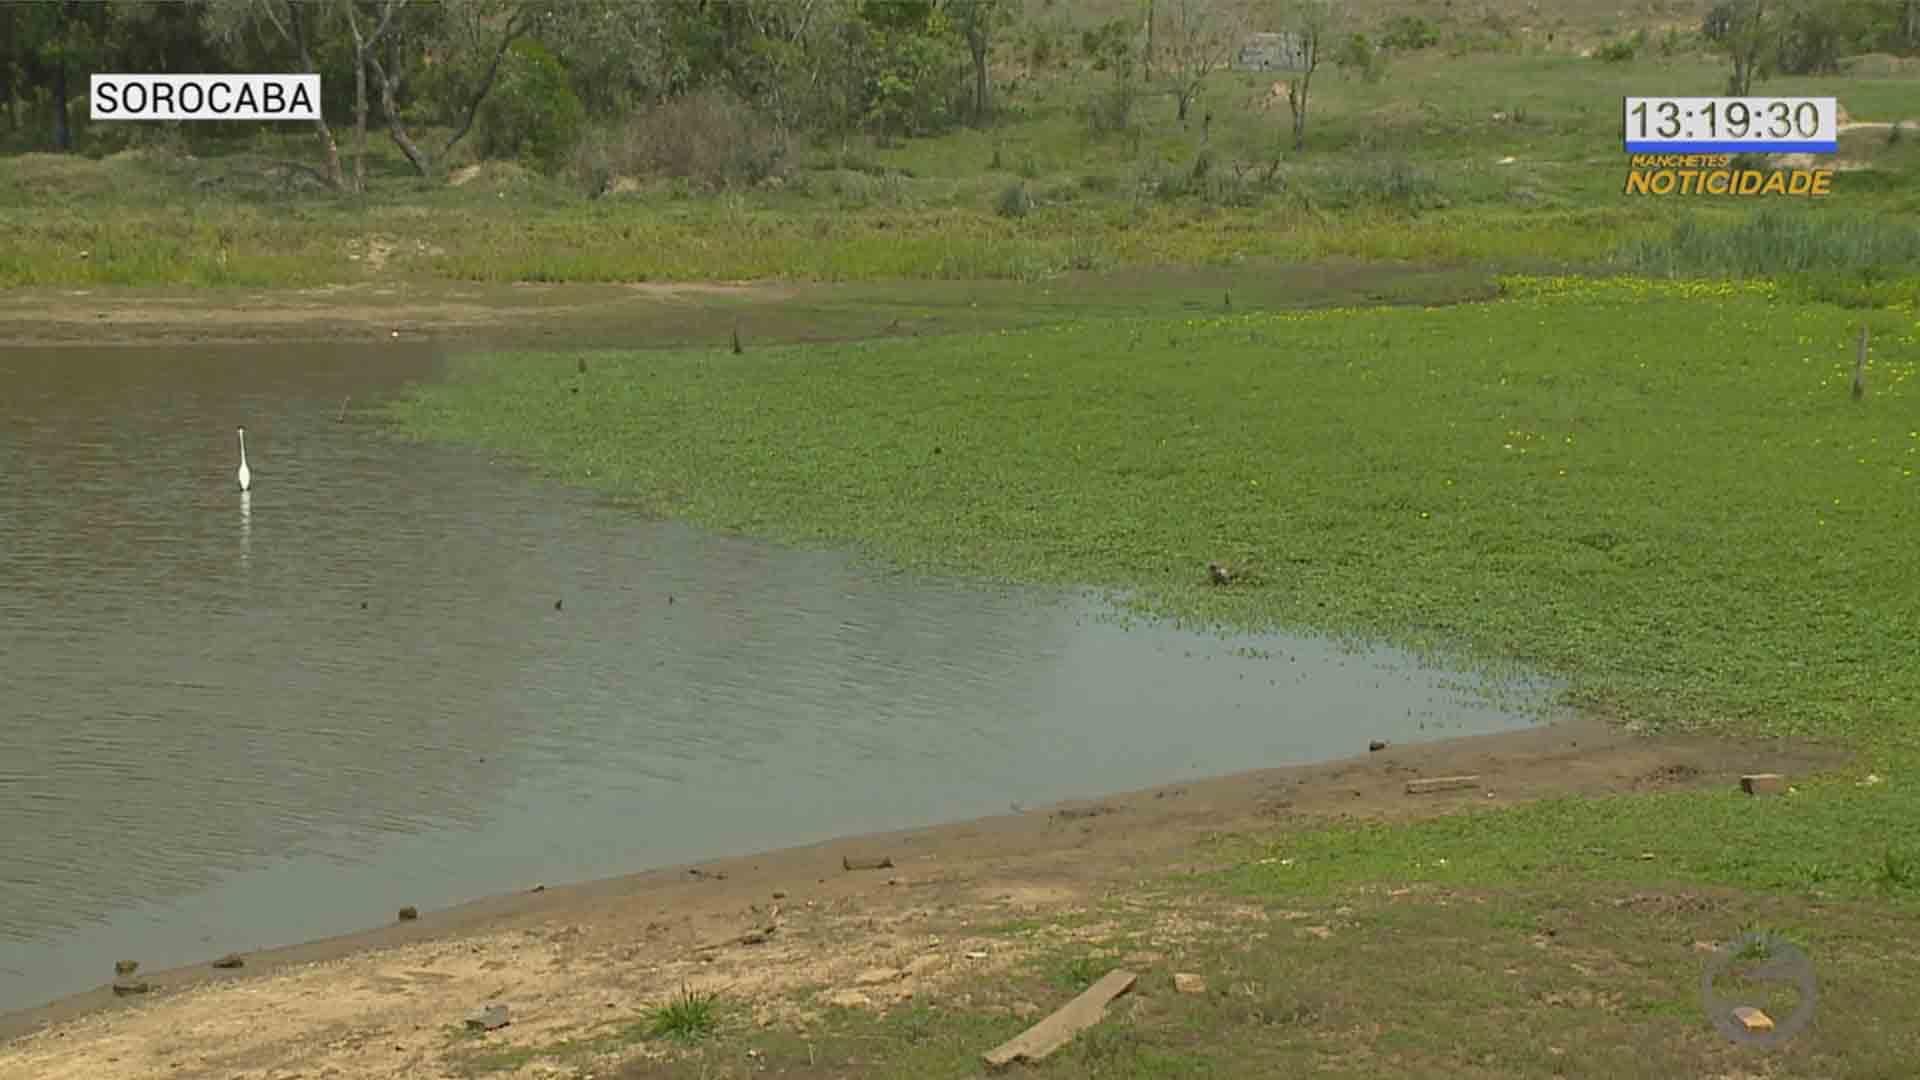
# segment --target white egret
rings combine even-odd
[[[251,474],[246,460],[244,438],[244,427],[238,429],[240,453],[240,462],[237,474],[240,489],[245,492],[250,490]]]

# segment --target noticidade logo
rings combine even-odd
[[[1635,155],[1631,157],[1630,169],[1624,185],[1624,195],[1714,195],[1756,197],[1777,195],[1819,197],[1831,194],[1833,169],[1758,169],[1733,166],[1731,155]]]

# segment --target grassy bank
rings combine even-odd
[[[758,186],[714,188],[699,176],[538,174],[514,164],[454,162],[460,184],[423,184],[385,140],[374,141],[365,195],[329,195],[276,161],[310,156],[310,134],[299,130],[223,139],[124,125],[90,140],[98,156],[0,156],[0,286],[308,286],[367,281],[598,282],[764,278],[812,281],[1044,279],[1070,271],[1345,258],[1457,263],[1525,270],[1613,267],[1705,274],[1756,272],[1705,245],[1670,251],[1676,227],[1738,224],[1764,204],[1793,219],[1801,237],[1849,217],[1860,235],[1896,230],[1920,205],[1920,136],[1892,142],[1884,129],[1845,134],[1840,157],[1872,167],[1842,174],[1828,200],[1626,199],[1617,107],[1622,93],[1716,93],[1724,76],[1715,60],[1684,55],[1608,65],[1561,50],[1445,56],[1435,49],[1397,60],[1390,76],[1375,83],[1330,69],[1314,83],[1314,125],[1307,150],[1292,151],[1265,77],[1219,73],[1193,109],[1212,124],[1178,124],[1166,94],[1146,93],[1108,128],[1090,124],[1089,110],[1114,94],[1111,75],[1086,70],[1018,67],[1007,75],[1000,123],[924,139],[795,141],[777,176]],[[1909,119],[1913,79],[1834,77],[1775,80],[1767,93],[1837,94],[1859,121]],[[1856,241],[1822,263],[1829,271],[1897,273],[1899,253]],[[1756,253],[1765,273],[1795,249],[1787,244]],[[632,133],[605,131],[588,148],[614,146]]]
[[[1119,965],[1145,972],[1133,993],[1111,1005],[1107,1019],[1030,1073],[1051,1078],[1208,1078],[1253,1075],[1575,1077],[1747,1076],[1899,1076],[1920,1044],[1910,1027],[1879,1022],[1904,1008],[1904,967],[1916,954],[1912,939],[1881,920],[1913,909],[1826,902],[1815,909],[1818,924],[1787,931],[1817,958],[1823,983],[1814,1027],[1779,1049],[1760,1051],[1727,1043],[1703,1019],[1699,985],[1704,946],[1724,938],[1728,926],[1776,927],[1779,909],[1762,895],[1729,890],[1413,886],[1305,896],[1282,890],[1226,903],[1191,885],[1174,883],[1088,907],[1078,919],[1010,920],[996,930],[1038,953],[1013,973],[961,982],[932,1002],[906,1001],[882,1012],[833,1006],[807,1028],[758,1029],[723,994],[701,999],[706,1025],[676,1040],[668,1012],[599,1038],[499,1053],[477,1046],[454,1059],[464,1076],[503,1075],[533,1062],[630,1080],[669,1077],[979,1076],[980,1054],[1025,1029],[1036,1016]],[[1203,993],[1179,993],[1168,976],[1173,971],[1203,974]],[[595,1056],[646,1054],[610,1071]],[[1791,994],[1767,1006],[1783,1018],[1792,1008]]]

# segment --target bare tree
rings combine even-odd
[[[357,10],[360,0],[341,0],[354,47],[355,111],[354,189],[360,193],[366,190],[365,167],[368,109],[367,72],[375,50],[391,28],[397,5],[391,0],[380,4],[378,10],[369,14],[370,30],[362,32],[362,20]]]
[[[1177,101],[1177,117],[1184,127],[1191,106],[1209,74],[1227,62],[1243,39],[1247,23],[1245,10],[1234,0],[1161,0],[1167,14],[1162,41],[1166,75]]]
[[[1286,92],[1292,123],[1293,146],[1296,151],[1303,148],[1308,117],[1311,79],[1321,60],[1323,48],[1329,38],[1332,13],[1330,0],[1288,0],[1282,11],[1282,22],[1285,32],[1292,35],[1297,46],[1296,66],[1286,81]]]
[[[400,34],[389,31],[385,36],[387,59],[383,64],[376,49],[367,53],[368,64],[380,86],[381,102],[390,137],[421,176],[432,180],[440,163],[471,130],[482,105],[496,83],[502,63],[512,44],[532,27],[538,9],[526,0],[446,0],[434,8],[443,21],[438,28],[449,40],[448,54],[468,53],[485,57],[486,66],[465,91],[459,124],[436,153],[426,150],[408,132],[400,107],[408,52]],[[409,0],[381,0],[383,24]]]
[[[224,40],[233,41],[250,29],[264,34],[269,30],[280,41],[291,48],[303,73],[318,74],[314,58],[314,47],[324,19],[329,12],[322,6],[290,0],[209,0],[209,23]],[[324,172],[304,165],[298,166],[337,192],[347,186],[342,170],[337,142],[321,111],[317,109],[314,123],[324,154]]]

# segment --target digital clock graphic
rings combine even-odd
[[[1837,153],[1838,117],[1837,98],[1683,97],[1625,97],[1623,111],[1625,150],[1631,154],[1672,153],[1805,153],[1828,154]]]

